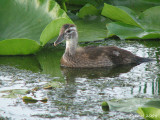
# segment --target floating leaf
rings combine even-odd
[[[137,113],[141,115],[140,116],[144,117],[146,120],[160,120],[160,109],[152,107],[148,107],[144,108],[145,107],[140,107],[139,109],[138,107]]]
[[[104,112],[105,111],[109,111],[109,107],[108,103],[104,101],[101,105]]]
[[[34,99],[31,97],[24,96],[23,98],[22,98],[25,103],[35,103],[39,101],[35,99]]]
[[[45,98],[41,100],[34,99],[31,97],[24,96],[23,98],[22,98],[25,103],[35,103],[39,101],[44,102],[42,103],[46,103],[48,100],[49,99]]]
[[[14,89],[12,90],[5,90],[0,92],[2,93],[6,93],[6,95],[2,95],[1,97],[6,98],[17,98],[19,94],[20,95],[25,95],[29,93],[30,91],[29,90],[21,89]]]
[[[146,98],[132,98],[128,99],[115,99],[108,101],[107,102],[109,106],[110,110],[125,112],[133,112],[135,113],[139,107],[155,107],[160,108],[159,99],[158,100],[154,99]]]

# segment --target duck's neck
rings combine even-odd
[[[66,40],[66,46],[65,53],[70,55],[74,55],[76,51],[77,45],[78,47],[78,41],[76,37],[75,40]]]

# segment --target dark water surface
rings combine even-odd
[[[154,106],[153,100],[159,100],[160,88],[160,67],[159,63],[160,53],[159,51],[160,47],[160,42],[155,40],[135,41],[106,40],[99,42],[89,43],[86,45],[97,45],[101,46],[114,45],[126,49],[139,56],[152,58],[156,59],[156,61],[145,63],[138,65],[130,65],[106,68],[90,69],[74,69],[60,68],[60,59],[64,51],[64,47],[63,46],[55,48],[49,45],[42,49],[37,55],[29,56],[1,56],[0,59],[0,119],[22,120],[45,120],[49,119],[64,120],[98,120],[132,119],[142,119],[136,112],[137,109],[144,104]],[[25,96],[31,97],[37,100],[48,99],[46,103],[39,101],[32,103],[25,103],[22,98]],[[102,101],[108,101],[110,108],[110,110],[106,112],[102,110],[101,105]],[[52,86],[52,89],[45,89],[47,86]],[[22,92],[26,90],[31,92]]]

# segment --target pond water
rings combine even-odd
[[[105,40],[102,41],[84,44],[81,43],[81,46],[90,45],[104,46],[113,45],[128,50],[137,55],[143,57],[147,57],[156,59],[156,61],[134,65],[120,66],[111,68],[101,69],[74,69],[60,68],[60,59],[64,51],[64,46],[56,47],[56,48],[50,45],[45,46],[44,48],[35,55],[29,56],[1,56],[0,59],[0,119],[8,120],[45,120],[49,119],[64,120],[92,120],[105,119],[109,120],[124,119],[144,119],[135,112],[139,106],[159,99],[160,89],[159,87],[160,83],[160,67],[159,63],[160,51],[159,53],[160,46],[160,42],[155,40],[141,41]],[[101,105],[103,101],[107,101],[110,107],[110,111],[103,111]],[[22,99],[24,96],[31,97],[39,101],[26,102]],[[42,102],[45,97],[49,101]],[[154,104],[151,104],[152,107]]]

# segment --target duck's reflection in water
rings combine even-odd
[[[114,77],[118,76],[122,73],[126,73],[130,71],[133,67],[139,65],[137,64],[128,64],[126,65],[122,65],[109,67],[101,68],[71,68],[61,67],[61,70],[63,74],[66,78],[67,83],[70,83],[75,82],[76,77],[77,78],[81,78],[96,79],[104,77]]]
[[[130,64],[128,65],[119,66],[104,68],[79,68],[66,68],[62,67],[61,70],[66,80],[66,84],[64,88],[59,90],[57,93],[58,96],[55,96],[56,94],[54,93],[54,100],[61,101],[62,104],[63,102],[63,109],[61,105],[58,105],[59,110],[66,113],[67,111],[70,111],[72,113],[76,113],[80,114],[84,108],[87,110],[95,108],[99,105],[99,102],[97,102],[102,100],[101,96],[102,97],[107,100],[108,99],[108,95],[106,93],[102,93],[105,95],[99,94],[102,91],[100,90],[105,89],[109,86],[106,86],[103,88],[103,81],[105,81],[104,77],[110,77],[115,78],[113,77],[118,77],[120,74],[129,72],[136,64]],[[86,111],[83,111],[83,114],[88,114]],[[89,114],[91,115],[92,117],[94,114],[94,112]],[[98,80],[96,80],[100,78],[103,80]],[[98,83],[98,87],[97,85]]]

